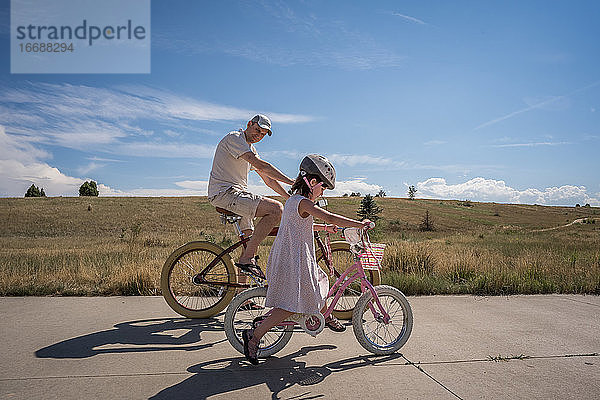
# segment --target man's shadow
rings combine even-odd
[[[183,350],[187,351],[198,350],[212,346],[220,342],[197,344],[201,339],[201,333],[205,331],[223,331],[223,324],[216,319],[194,319],[169,318],[165,319],[150,319],[125,322],[117,324],[111,329],[93,333],[65,340],[40,349],[35,352],[37,358],[88,358],[99,354],[114,353],[141,352],[173,350]]]
[[[343,360],[328,363],[321,366],[306,367],[306,362],[295,360],[314,351],[327,350],[333,350],[338,347],[332,345],[307,346],[294,353],[280,358],[276,357],[270,357],[257,366],[250,365],[243,357],[222,359],[205,362],[190,367],[186,370],[195,375],[175,385],[161,391],[151,398],[156,400],[178,398],[185,398],[204,399],[217,394],[222,394],[266,383],[272,394],[272,399],[279,399],[281,392],[295,385],[304,386],[315,385],[322,382],[331,374],[357,368],[366,367],[401,358],[402,354],[398,353],[386,356],[358,356]],[[312,393],[308,391],[295,399],[311,399],[325,397],[326,394]]]

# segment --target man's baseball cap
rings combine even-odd
[[[251,120],[251,122],[256,123],[262,128],[268,130],[268,135],[271,136],[272,134],[271,127],[271,123],[270,119],[266,116],[261,114],[256,114]]]

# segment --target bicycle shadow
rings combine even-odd
[[[177,350],[192,351],[210,347],[225,340],[202,344],[197,344],[201,339],[201,333],[205,331],[223,331],[223,324],[216,319],[198,319],[164,318],[162,319],[150,319],[130,321],[117,324],[111,329],[85,335],[65,340],[40,349],[35,352],[36,358],[88,358],[99,354]]]
[[[320,366],[306,366],[306,362],[296,360],[314,351],[337,349],[332,345],[306,346],[296,352],[283,357],[270,357],[257,366],[252,366],[242,357],[215,360],[202,363],[190,367],[186,370],[195,375],[175,385],[165,389],[149,398],[155,400],[190,397],[204,399],[218,394],[222,394],[259,385],[266,384],[271,392],[271,399],[279,399],[281,392],[295,385],[306,387],[319,384],[332,374],[359,368],[366,367],[401,358],[402,354],[397,353],[387,356],[359,356],[328,363]],[[297,399],[312,399],[326,397],[327,393],[313,393],[309,392],[293,397]]]

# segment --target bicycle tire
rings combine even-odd
[[[358,301],[355,307],[352,320],[354,335],[361,346],[370,352],[377,355],[387,355],[393,353],[402,347],[408,340],[412,331],[413,323],[413,316],[410,304],[402,292],[393,287],[385,285],[374,287],[382,305],[392,320],[387,324],[375,318],[369,306],[372,302],[377,312],[379,307],[373,301],[373,294],[369,291],[365,292]]]
[[[231,257],[227,254],[223,255],[220,261],[209,271],[205,275],[209,277],[211,281],[221,282],[225,285],[203,284],[197,284],[192,281],[193,277],[200,272],[218,255],[223,252],[222,248],[215,244],[203,241],[194,241],[186,244],[173,251],[163,265],[161,276],[161,291],[168,305],[177,313],[188,318],[208,318],[217,314],[225,308],[233,298],[236,291],[235,287],[226,284],[236,284],[237,278]]]
[[[242,292],[233,299],[229,305],[225,314],[224,323],[224,329],[228,340],[235,349],[242,354],[244,354],[242,335],[243,330],[253,328],[254,319],[263,315],[271,309],[265,307],[267,287],[258,287],[248,289]],[[293,326],[288,326],[284,328],[274,327],[261,338],[257,355],[258,357],[263,358],[269,357],[284,348],[291,338],[293,331]],[[249,304],[250,301],[262,308],[260,310],[249,307],[244,310],[242,306]]]
[[[329,282],[330,287],[334,284],[337,278],[349,267],[354,264],[354,257],[350,250],[350,244],[344,241],[336,241],[330,243],[332,254],[332,260],[334,268],[338,275],[331,277],[329,269],[325,263],[324,257],[317,247],[316,255],[317,261],[321,269],[326,272],[329,278]],[[359,280],[355,280],[345,291],[338,301],[333,311],[333,315],[340,319],[351,320],[355,306],[362,293]],[[380,270],[365,270],[365,274],[369,282],[374,286],[380,285],[381,281]]]

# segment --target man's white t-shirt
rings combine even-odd
[[[240,157],[243,153],[251,152],[258,156],[257,152],[253,145],[246,142],[245,136],[243,130],[229,132],[219,143],[216,149],[209,180],[208,191],[208,197],[209,199],[215,196],[219,193],[233,187],[243,190],[247,190],[249,170],[253,169],[249,163]]]

